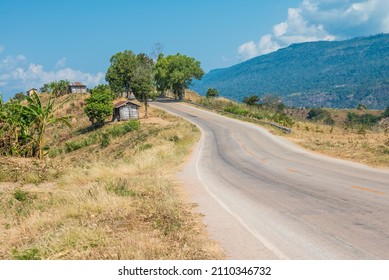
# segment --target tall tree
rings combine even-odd
[[[168,77],[169,69],[168,64],[168,60],[167,59],[163,59],[164,55],[160,53],[157,60],[156,64],[154,66],[154,80],[157,91],[160,92],[160,96],[165,96],[165,92],[169,89],[171,89],[171,86],[170,81]]]
[[[147,119],[148,111],[148,100],[150,93],[154,90],[153,83],[153,60],[146,55],[141,53],[136,56],[137,62],[136,66],[135,73],[132,83],[132,87],[134,94],[138,100],[140,100],[144,103],[145,109],[145,116]]]
[[[110,60],[110,65],[108,69],[105,77],[111,88],[116,95],[120,95],[121,93],[125,92],[128,98],[132,90],[131,85],[135,75],[135,71],[137,63],[137,57],[132,51],[126,50],[123,52],[119,52],[112,56]]]
[[[165,57],[160,58],[157,62],[155,66],[155,78],[157,85],[163,85],[162,88],[168,88],[172,90],[176,98],[182,100],[184,97],[184,90],[190,86],[193,78],[197,79],[201,79],[204,74],[204,72],[200,66],[200,62],[193,58],[178,53],[175,55],[169,55]]]

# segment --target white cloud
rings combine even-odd
[[[67,67],[67,68],[56,69],[55,71],[48,71],[44,69],[43,65],[32,63],[33,62],[28,63],[26,58],[22,54],[17,56],[8,56],[1,60],[0,61],[0,91],[6,94],[11,95],[22,90],[23,92],[29,88],[33,87],[37,88],[41,87],[44,83],[48,83],[52,81],[61,80],[78,81],[83,83],[90,87],[91,87],[104,82],[105,74],[100,72],[96,74],[87,73]],[[64,58],[58,61],[56,65],[58,67],[65,64],[66,59]]]
[[[298,8],[288,8],[288,16],[286,20],[273,26],[272,34],[267,34],[261,37],[257,44],[253,41],[242,44],[238,49],[240,58],[245,59],[267,53],[289,45],[295,43],[324,40],[344,39],[358,36],[375,34],[383,32],[389,32],[389,0],[304,0]]]

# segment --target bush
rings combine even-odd
[[[283,113],[275,113],[271,118],[272,121],[276,122],[281,125],[288,127],[292,127],[294,124],[295,123],[287,114]]]
[[[379,116],[375,116],[371,114],[367,114],[359,115],[353,112],[349,112],[347,115],[347,122],[350,126],[361,125],[365,127],[370,128],[378,123],[378,122],[381,118]]]
[[[257,105],[259,103],[260,99],[257,95],[251,95],[253,96],[248,96],[244,97],[243,102],[244,103],[250,106]]]
[[[214,98],[218,96],[219,96],[219,92],[216,89],[212,88],[208,88],[206,95],[206,98]]]
[[[109,134],[105,133],[102,134],[101,145],[100,144],[101,148],[103,148],[107,147],[110,143],[110,138]]]
[[[327,111],[321,108],[313,108],[308,112],[307,119],[308,119],[312,121],[321,121],[325,124],[330,125],[334,125],[335,123],[335,122],[332,118],[330,112]]]

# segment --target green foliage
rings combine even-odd
[[[332,118],[330,112],[322,108],[313,108],[308,112],[307,119],[308,119],[312,121],[321,121],[326,124],[329,125],[334,125],[335,123],[335,122]]]
[[[206,97],[209,98],[214,98],[219,96],[219,92],[214,88],[210,88],[207,90]]]
[[[36,156],[41,159],[43,156],[44,136],[46,129],[49,125],[61,122],[69,126],[68,117],[54,117],[54,113],[61,105],[55,107],[56,97],[50,93],[48,100],[43,103],[40,96],[35,92],[30,96],[25,97],[27,104],[23,105],[17,100],[12,100],[6,103],[0,102],[0,154],[5,155],[30,156]]]
[[[106,147],[110,144],[111,138],[116,138],[124,135],[130,132],[139,130],[140,126],[140,122],[137,120],[130,120],[122,124],[115,125],[102,131],[98,131],[91,134],[84,138],[76,140],[66,142],[64,152],[69,153],[79,149],[93,145],[99,143],[102,148]],[[51,153],[54,157],[60,153],[55,148],[53,153]]]
[[[362,111],[367,110],[367,109],[366,105],[360,103],[359,105],[358,103],[357,110],[361,110]]]
[[[259,56],[228,68],[213,70],[206,74],[201,81],[196,81],[192,89],[204,96],[208,88],[217,88],[222,96],[235,100],[242,100],[248,92],[265,93],[270,92],[281,96],[284,103],[289,106],[304,107],[318,107],[355,108],[360,103],[364,104],[370,108],[383,109],[389,104],[388,88],[389,84],[389,59],[383,59],[389,57],[389,33],[375,36],[357,38],[345,41],[315,42],[296,44],[269,54]]]
[[[51,82],[48,84],[44,84],[42,88],[41,89],[40,88],[41,92],[51,93],[56,96],[60,96],[68,93],[69,83],[69,81],[67,80],[58,80],[60,81],[55,81]]]
[[[13,98],[14,100],[18,100],[20,101],[24,100],[26,96],[23,92],[19,92],[18,94],[17,92]]]
[[[106,130],[107,133],[113,137],[119,137],[133,131],[139,130],[140,126],[140,122],[137,120],[130,120],[128,121],[122,125],[116,125]]]
[[[282,112],[281,113],[277,113],[271,116],[270,119],[271,120],[283,126],[290,127],[292,127],[293,126],[295,122],[286,114]]]
[[[370,128],[378,123],[378,121],[382,118],[379,116],[375,116],[371,114],[365,114],[359,115],[353,112],[349,112],[347,115],[347,124],[351,126],[360,125]]]
[[[135,96],[144,103],[145,109],[145,117],[147,117],[148,100],[154,88],[153,85],[153,60],[144,54],[138,54],[136,57],[135,74],[131,85]]]
[[[126,50],[125,51],[117,53],[111,57],[110,61],[110,65],[108,69],[106,74],[106,78],[113,92],[118,95],[124,92],[126,93],[128,97],[131,92],[131,84],[135,76],[137,61],[136,55],[132,51]]]
[[[31,248],[33,249],[29,249],[19,252],[21,251],[16,250],[16,249],[12,251],[13,258],[16,260],[41,260],[41,258],[39,255],[39,250],[35,248]]]
[[[124,197],[133,197],[137,194],[134,191],[129,188],[129,184],[130,184],[127,180],[123,179],[119,179],[119,180],[111,182],[108,182],[105,187],[106,191],[109,192],[115,193],[116,195]]]
[[[110,89],[105,85],[100,85],[92,89],[90,98],[86,99],[86,106],[84,107],[84,111],[89,118],[92,124],[98,123],[99,124],[103,123],[106,117],[112,114],[113,110],[113,104],[112,102],[114,97]]]
[[[243,106],[235,105],[231,105],[224,108],[224,111],[227,112],[243,116],[248,116],[250,114],[250,110],[242,107]]]
[[[176,98],[183,99],[184,95],[184,90],[189,87],[192,83],[193,78],[197,79],[201,79],[204,73],[200,66],[200,62],[193,58],[178,53],[175,55],[169,55],[165,57],[161,56],[157,62],[154,67],[154,77],[157,87],[162,93],[168,89],[172,90]]]
[[[21,202],[26,201],[28,200],[30,196],[29,193],[21,189],[16,189],[13,194],[13,197],[17,200]]]
[[[389,105],[388,108],[387,106],[385,110],[382,114],[381,117],[384,118],[388,118],[389,116]]]
[[[260,98],[256,95],[250,95],[252,96],[247,96],[243,98],[243,103],[245,103],[247,105],[252,106],[256,105],[260,102]]]
[[[260,106],[250,106],[246,104],[242,104],[226,100],[211,99],[207,98],[202,98],[199,102],[200,104],[214,109],[219,110],[237,115],[257,119],[266,119],[277,123],[284,126],[291,127],[294,125],[294,121],[288,115],[281,111],[280,113],[277,109],[273,109]]]
[[[121,95],[124,91],[128,97],[132,91],[138,100],[142,100],[145,106],[145,115],[147,118],[147,111],[149,95],[151,94],[154,88],[153,85],[153,60],[143,53],[136,55],[132,51],[126,50],[123,52],[119,52],[112,56],[110,62],[111,64],[106,73],[106,78],[112,90],[118,95]]]

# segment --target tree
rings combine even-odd
[[[67,80],[60,80],[58,81],[54,81],[48,84],[49,85],[45,84],[41,89],[45,90],[45,91],[53,94],[56,96],[60,96],[68,93],[69,83],[69,81]],[[42,92],[44,92],[43,90]]]
[[[367,110],[367,109],[366,105],[360,103],[359,105],[358,103],[357,110],[363,111]]]
[[[207,98],[214,98],[218,96],[219,96],[219,92],[214,88],[208,88],[206,95]]]
[[[111,88],[114,93],[118,95],[125,92],[128,98],[132,90],[131,85],[133,80],[135,76],[136,67],[137,63],[137,57],[132,51],[126,50],[123,52],[119,52],[112,56],[110,60],[110,65],[108,69],[105,77]]]
[[[171,89],[174,93],[175,97],[181,100],[184,98],[184,90],[190,86],[193,78],[201,79],[204,73],[200,66],[200,62],[193,58],[178,53],[175,55],[169,55],[165,57],[161,57],[157,62],[155,66],[155,73],[154,77],[159,88],[167,89]]]
[[[145,116],[147,119],[148,103],[148,99],[150,94],[153,90],[153,60],[145,54],[138,54],[136,57],[137,61],[134,78],[131,85],[133,90],[134,94],[138,100],[140,100],[144,103],[145,109]]]
[[[154,66],[154,80],[157,91],[160,92],[160,96],[165,96],[165,92],[169,89],[171,89],[171,85],[168,76],[169,71],[167,70],[169,69],[168,64],[168,60],[164,58],[163,60],[164,56],[161,52],[158,56],[157,62]]]
[[[92,125],[96,123],[99,124],[103,123],[106,117],[112,114],[113,110],[113,103],[112,103],[114,96],[109,86],[105,85],[99,85],[91,90],[91,94],[90,98],[86,99],[86,106],[84,107],[84,111],[91,121]]]
[[[259,103],[260,99],[257,95],[250,95],[252,96],[248,96],[244,97],[243,102],[244,103],[250,106],[257,105]]]
[[[16,93],[13,98],[15,100],[20,100],[20,101],[24,100],[26,96],[23,92],[18,92],[20,93]]]

